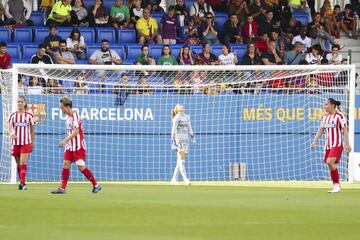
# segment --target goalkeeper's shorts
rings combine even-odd
[[[178,152],[185,152],[187,155],[189,147],[189,143],[187,142],[179,142],[178,144],[177,142],[178,148]]]

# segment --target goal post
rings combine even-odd
[[[323,138],[319,141],[315,150],[310,150],[310,144],[319,126],[324,101],[330,97],[340,100],[342,109],[349,122],[350,143],[354,148],[355,116],[355,65],[277,66],[183,66],[99,65],[49,65],[15,64],[11,70],[0,71],[2,98],[2,148],[0,162],[0,182],[16,183],[16,167],[10,156],[11,148],[6,120],[8,115],[16,109],[16,96],[23,95],[28,99],[29,111],[34,114],[37,124],[35,128],[35,149],[29,159],[28,181],[37,182],[59,182],[63,149],[58,148],[58,143],[65,135],[64,117],[59,107],[59,99],[65,95],[70,96],[84,123],[85,139],[87,143],[87,163],[100,181],[170,181],[176,162],[176,156],[171,150],[171,110],[177,103],[184,104],[186,112],[190,115],[197,141],[197,145],[191,145],[186,163],[189,178],[194,181],[231,181],[232,166],[241,166],[241,180],[254,181],[328,181],[329,177],[327,168],[323,163]],[[352,182],[354,173],[353,153],[344,153],[339,167],[342,180]],[[83,176],[72,170],[71,181],[83,181]],[[27,87],[38,82],[40,86]],[[18,87],[18,74],[22,76]]]

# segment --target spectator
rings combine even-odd
[[[222,53],[218,58],[220,65],[236,65],[238,62],[237,56],[236,52],[232,53],[230,50],[230,46],[224,44],[222,47]]]
[[[332,34],[333,32],[333,26],[332,21],[333,17],[333,9],[331,8],[331,4],[329,0],[324,0],[322,7],[320,9],[320,13],[326,28],[326,30],[327,32]]]
[[[171,54],[171,50],[169,45],[164,45],[162,48],[162,54],[157,63],[157,65],[178,65],[178,63],[176,59]]]
[[[333,32],[333,36],[334,34],[335,38],[340,38],[340,33],[342,21],[342,14],[340,9],[340,5],[335,5],[334,8],[332,16]]]
[[[207,12],[205,16],[206,17],[206,21],[202,23],[201,27],[200,28],[200,33],[202,33],[202,42],[204,43],[215,44],[219,44],[220,42],[218,38],[218,28],[213,15],[211,12]]]
[[[196,57],[195,63],[198,65],[218,65],[219,63],[219,62],[216,56],[212,53],[211,52],[210,44],[206,43],[204,43],[202,49],[202,53],[200,54],[195,54],[195,59]]]
[[[115,0],[115,5],[112,6],[110,10],[110,14],[112,25],[114,28],[121,29],[127,28],[129,27],[130,19],[130,13],[129,8],[125,5],[123,5],[123,0]]]
[[[32,26],[34,25],[30,18],[32,10],[32,7],[28,1],[24,0],[8,0],[5,4],[4,9],[5,7],[5,14],[7,18],[7,24],[12,25],[19,24],[25,27],[26,26]]]
[[[288,22],[287,22],[284,24],[282,24],[282,37],[283,37],[286,44],[288,47],[292,42],[293,37],[299,35],[302,26],[301,22],[297,21],[295,17],[291,17]]]
[[[250,14],[248,14],[246,24],[245,22],[244,28],[244,32],[243,34],[246,42],[254,42],[257,37],[257,24],[254,20],[252,15]]]
[[[166,14],[162,17],[160,27],[163,39],[163,43],[166,44],[176,44],[176,36],[177,20],[175,15],[175,11],[174,6],[170,6],[168,9],[167,14]]]
[[[20,74],[18,74],[18,94],[24,95],[27,94],[27,89],[25,85],[25,76],[24,76]]]
[[[247,49],[247,50],[241,61],[241,65],[262,65],[262,61],[259,54],[257,49],[254,43],[249,43]]]
[[[342,13],[342,21],[341,26],[344,31],[348,36],[350,38],[358,39],[357,38],[356,34],[357,28],[357,19],[354,15],[351,4],[346,4],[345,7],[344,11]]]
[[[79,76],[81,77],[78,77],[73,87],[73,94],[76,95],[87,95],[89,93],[89,89],[87,84],[83,81],[85,80],[83,76]]]
[[[55,53],[54,57],[55,63],[60,64],[75,64],[75,59],[73,54],[69,51],[67,51],[67,49],[66,40],[61,40],[60,43],[59,47],[59,51]]]
[[[265,21],[260,21],[260,23],[257,19],[257,23],[259,23],[258,30],[257,30],[259,34],[267,33],[269,37],[271,31],[274,27],[275,21],[273,19],[273,12],[269,10],[266,12],[266,16]]]
[[[138,20],[142,17],[143,17],[143,9],[141,5],[142,4],[141,0],[134,0],[132,8],[130,10],[130,15],[131,23],[132,27],[136,26]]]
[[[271,37],[270,39],[276,43],[276,49],[279,53],[281,58],[284,56],[286,49],[286,47],[285,42],[283,38],[279,36],[279,29],[273,28],[271,31]]]
[[[227,0],[206,0],[206,3],[212,7],[213,11],[218,12],[227,12]]]
[[[281,22],[281,25],[285,25],[289,22],[292,17],[292,14],[291,9],[289,5],[289,1],[287,0],[280,0],[278,5],[276,7],[275,5],[274,15],[274,19]]]
[[[46,53],[46,45],[44,44],[40,44],[36,53],[31,58],[30,63],[33,64],[53,64],[52,58],[47,54]]]
[[[243,41],[242,36],[241,30],[241,26],[235,13],[233,13],[230,17],[230,19],[225,22],[222,33],[222,37],[221,38],[223,43],[228,45],[229,44],[236,44],[234,43],[242,44]]]
[[[71,17],[70,13],[72,10],[72,8],[70,4],[70,0],[60,0],[54,4],[47,20],[46,24],[49,26],[55,25],[56,26],[71,26]]]
[[[156,44],[161,44],[162,42],[162,37],[158,32],[158,25],[155,19],[150,16],[150,10],[148,9],[144,9],[143,13],[143,17],[140,18],[137,22],[136,26],[137,34],[139,39],[139,43],[142,44],[148,43],[150,44],[154,42],[158,43]]]
[[[304,0],[291,0],[289,1],[289,5],[290,7],[292,12],[303,12],[308,14],[308,19],[311,19],[311,15],[312,16],[310,8],[306,6],[306,1]]]
[[[83,37],[78,29],[74,28],[71,33],[69,37],[67,38],[66,43],[68,51],[70,51],[77,59],[84,60],[86,59],[86,55],[85,53],[86,49],[86,45]]]
[[[143,6],[144,10],[145,8],[149,9],[150,12],[164,12],[164,9],[161,7],[160,6],[161,0],[144,0],[143,2]]]
[[[318,44],[314,45],[313,45],[310,52],[307,55],[306,53],[305,59],[308,64],[313,65],[321,65],[322,63],[323,58],[322,55],[322,49],[320,45]]]
[[[0,69],[7,69],[11,68],[11,57],[7,52],[7,46],[6,42],[1,42],[0,45]]]
[[[75,0],[73,5],[72,10],[70,13],[71,17],[71,22],[73,26],[88,27],[89,25],[88,20],[87,22],[88,13],[87,9],[84,6],[84,0]]]
[[[32,95],[37,95],[44,94],[45,92],[37,76],[32,76],[29,81],[29,85],[27,89],[27,94]]]
[[[194,65],[195,62],[194,61],[193,57],[191,53],[190,48],[190,47],[186,45],[181,48],[179,56],[177,60],[180,65]]]
[[[194,18],[195,24],[199,25],[207,20],[205,18],[206,13],[211,12],[214,17],[214,13],[210,5],[207,4],[206,5],[205,0],[196,0],[196,2],[194,2],[190,8],[189,15]]]
[[[302,53],[304,53],[308,51],[308,50],[311,46],[311,40],[310,38],[306,36],[307,30],[307,28],[306,27],[302,27],[299,35],[295,36],[293,39],[291,44],[294,46],[296,42],[301,42],[302,44]]]
[[[89,64],[106,65],[120,65],[122,64],[122,60],[118,54],[114,50],[110,49],[109,42],[107,39],[103,39],[101,42],[101,49],[97,50],[91,55],[89,60]]]
[[[274,41],[270,41],[269,44],[268,50],[263,52],[261,55],[261,58],[264,65],[278,65],[282,63],[282,58],[281,60],[280,54],[276,49],[276,42]]]
[[[303,49],[303,44],[300,42],[295,42],[294,46],[292,50],[286,52],[284,56],[283,61],[285,65],[298,65],[302,63],[304,61],[305,57],[302,51]]]
[[[5,9],[1,3],[0,4],[0,26],[1,26],[5,28],[9,28],[9,25],[7,23],[5,13]]]
[[[108,12],[106,8],[103,4],[103,0],[95,0],[95,3],[89,9],[88,13],[89,13],[88,17],[89,25],[91,26],[100,27],[104,27],[108,26],[109,17]]]
[[[195,24],[194,19],[190,17],[187,26],[182,27],[181,34],[181,38],[184,43],[191,45],[195,45],[200,44],[200,41],[198,32],[198,26]]]
[[[246,1],[244,0],[231,0],[231,3],[229,7],[229,12],[228,10],[230,17],[233,13],[234,14],[237,16],[239,22],[243,24],[246,20],[247,16],[249,13],[249,12]]]
[[[178,21],[180,26],[182,27],[188,19],[189,17],[189,13],[185,4],[185,1],[183,0],[177,0],[176,3],[176,5],[174,7],[176,16],[178,17]]]
[[[45,93],[46,92],[48,94],[65,94],[64,87],[62,85],[58,80],[49,78],[47,82],[46,89]]]
[[[269,38],[267,33],[264,33],[260,35],[260,38],[255,41],[255,45],[257,49],[261,52],[267,51],[269,43]]]
[[[136,94],[139,95],[154,95],[154,91],[150,85],[148,79],[144,76],[142,76],[139,80],[138,82]]]
[[[338,45],[333,45],[332,47],[332,51],[326,55],[326,59],[328,62],[328,64],[333,64],[335,65],[342,64],[343,60],[344,60],[342,55],[343,54],[339,53],[340,49]]]
[[[129,81],[130,75],[125,72],[124,72],[120,74],[120,80],[118,84],[114,86],[114,88],[113,92],[116,96],[116,105],[123,105],[127,99],[128,95],[131,94],[131,87],[129,83]]]
[[[249,12],[254,18],[254,19],[262,13],[262,10],[263,12],[265,8],[265,4],[263,4],[261,0],[254,0],[249,6]]]
[[[53,25],[49,27],[49,35],[44,39],[44,43],[46,47],[46,52],[51,56],[53,56],[55,52],[57,52],[59,48],[59,44],[62,39],[57,33],[57,27],[54,25]]]
[[[149,49],[148,45],[143,45],[141,48],[141,55],[137,57],[136,62],[137,65],[156,65],[154,58],[149,55]]]

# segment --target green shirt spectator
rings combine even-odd
[[[158,65],[178,65],[178,63],[175,58],[176,57],[170,56],[161,56],[158,61],[157,64]]]
[[[130,21],[130,13],[129,8],[125,5],[123,5],[123,1],[121,0],[116,0],[115,3],[116,4],[112,6],[110,10],[110,16],[113,23],[113,25],[115,28],[119,28],[126,27],[127,25]]]

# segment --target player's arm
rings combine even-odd
[[[12,140],[16,140],[17,136],[16,135],[13,131],[13,124],[9,118],[8,122],[9,124],[8,131],[9,137],[10,135]]]
[[[345,143],[345,149],[347,152],[351,152],[352,149],[351,148],[349,141],[349,130],[347,126],[346,125],[343,129],[344,133]]]
[[[32,149],[33,150],[35,146],[35,128],[33,124],[30,126],[31,141],[31,145]]]
[[[59,144],[60,147],[64,147],[67,143],[69,141],[76,137],[79,133],[79,128],[76,128],[73,132],[62,140]]]
[[[175,132],[177,128],[178,124],[178,121],[176,117],[173,119],[173,121],[171,134],[171,138],[174,142],[175,138]]]
[[[320,127],[317,133],[314,138],[313,142],[311,144],[311,148],[312,148],[314,149],[316,145],[317,140],[321,137],[324,132],[324,128],[322,127]]]
[[[196,142],[195,137],[192,126],[190,119],[190,116],[189,119],[189,130],[191,141],[194,145]]]

